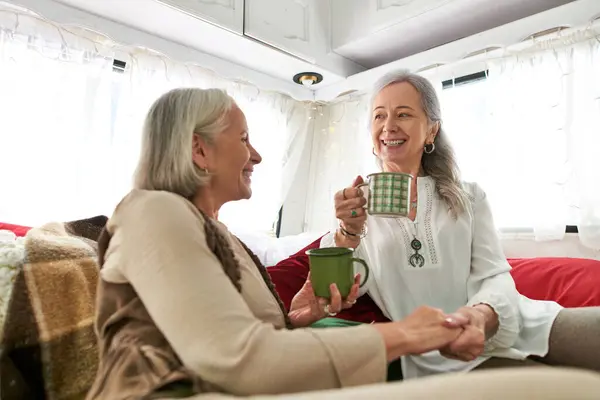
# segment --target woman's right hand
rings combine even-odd
[[[335,194],[334,199],[336,218],[339,219],[344,230],[357,236],[346,235],[342,232],[338,232],[348,240],[353,242],[357,242],[366,222],[367,217],[365,208],[366,202],[362,191],[358,186],[363,183],[363,177],[359,176],[354,179],[352,186],[342,189]]]
[[[438,309],[426,306],[421,306],[403,320],[393,322],[373,324],[381,334],[386,346],[388,361],[392,361],[404,355],[417,355],[440,349],[455,340],[461,333],[470,320],[459,314],[446,314]]]

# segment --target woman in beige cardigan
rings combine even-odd
[[[224,202],[250,198],[252,170],[262,159],[250,143],[245,116],[230,97],[220,90],[176,89],[160,97],[150,109],[144,126],[142,151],[135,178],[135,189],[120,202],[99,240],[100,284],[98,294],[97,327],[100,349],[100,363],[96,381],[87,399],[135,399],[184,397],[211,398],[276,395],[280,398],[356,398],[447,399],[548,398],[593,399],[600,391],[600,377],[591,373],[557,370],[510,372],[487,372],[420,380],[413,383],[385,384],[387,363],[407,354],[419,354],[440,348],[455,340],[467,322],[458,315],[446,315],[436,309],[421,307],[402,321],[340,329],[311,329],[305,327],[326,315],[352,306],[357,295],[357,286],[345,300],[333,285],[330,305],[314,297],[309,281],[299,292],[286,313],[266,273],[254,256],[215,217]]]

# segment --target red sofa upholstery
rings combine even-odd
[[[25,236],[25,234],[32,228],[23,226],[5,223],[0,222],[0,230],[5,230],[12,231],[16,236],[20,237]]]
[[[569,258],[531,258],[527,259],[508,259],[513,268],[511,272],[520,293],[532,299],[555,301],[565,307],[577,307],[600,306],[600,261],[591,259]]]

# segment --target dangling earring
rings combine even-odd
[[[426,144],[424,147],[424,153],[429,154],[433,153],[435,149],[435,143],[429,143],[431,144]]]

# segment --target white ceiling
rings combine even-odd
[[[575,0],[451,0],[443,3],[435,9],[398,23],[367,36],[361,35],[360,15],[348,16],[346,13],[359,10],[347,6],[348,0],[332,0],[332,24],[343,23],[337,19],[352,20],[358,22],[353,29],[354,40],[335,49],[337,53],[369,69],[416,54],[441,45],[491,29],[571,2]],[[366,4],[365,0],[349,0],[354,2],[362,2]]]

